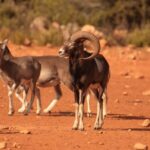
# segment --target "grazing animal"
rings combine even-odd
[[[36,87],[36,83],[38,78],[39,78],[41,66],[39,62],[34,59],[34,58],[30,56],[18,57],[14,57],[7,46],[8,40],[4,40],[1,44],[0,42],[0,68],[3,73],[8,77],[11,82],[10,84],[7,84],[8,86],[9,107],[9,110],[8,115],[12,115],[14,113],[13,102],[13,97],[12,97],[14,92],[20,85],[25,86],[27,85],[28,87],[30,84],[31,90],[31,99],[27,108],[26,113],[28,113],[31,107],[34,100],[35,94],[37,94],[38,89]],[[39,109],[38,111],[40,111]]]
[[[16,90],[15,94],[18,99],[21,103],[22,105],[18,110],[18,112],[24,112],[27,106],[26,98],[28,91],[29,88],[22,85],[19,85],[17,89]],[[7,86],[7,87],[9,91],[9,87],[13,84],[13,80],[11,80],[1,69],[0,72],[0,77],[4,84]],[[21,95],[22,93],[22,97]]]
[[[69,70],[71,75],[73,79],[73,87],[76,106],[75,104],[75,120],[73,125],[73,129],[75,129],[84,130],[83,117],[83,110],[85,98],[89,88],[90,88],[94,95],[97,100],[97,114],[94,129],[100,129],[102,126],[104,117],[103,112],[103,94],[106,90],[107,85],[109,78],[109,65],[105,58],[100,54],[99,55],[100,47],[99,40],[92,34],[87,32],[81,31],[74,34],[70,37],[70,40],[66,41],[59,51],[59,55],[62,57],[68,57],[69,59]],[[94,47],[94,51],[92,54],[86,51],[85,52],[84,43],[85,40],[89,40],[92,44]]]

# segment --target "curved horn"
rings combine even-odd
[[[82,58],[82,59],[87,60],[94,58],[99,52],[100,50],[100,44],[98,38],[93,34],[88,32],[82,31],[80,31],[76,33],[71,36],[70,39],[72,42],[85,42],[83,41],[88,40],[93,44],[94,48],[94,51],[91,56],[90,56],[86,58]]]

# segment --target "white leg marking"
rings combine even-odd
[[[75,105],[75,118],[74,123],[72,129],[76,130],[77,128],[78,130],[79,118],[79,106],[77,102]]]
[[[36,90],[35,94],[37,97],[37,109],[36,114],[39,115],[41,111],[41,98],[40,91],[37,87]]]
[[[25,91],[25,89],[23,87],[19,86],[20,87],[18,87],[20,91],[21,89],[21,93],[23,94],[23,97],[21,97],[19,91],[18,93],[18,88],[17,91],[15,93],[16,97],[19,99],[22,104],[22,105],[18,110],[18,112],[24,112],[26,108],[27,104],[26,100],[27,94]]]
[[[103,98],[103,117],[104,119],[107,114],[107,97],[106,93],[103,93],[102,100]]]
[[[102,117],[100,107],[100,103],[101,102],[97,101],[97,114],[94,126],[94,129],[100,129],[101,128],[102,120],[101,115]]]
[[[12,115],[14,112],[13,100],[13,96],[14,90],[16,86],[15,82],[12,86],[13,87],[8,86],[8,90],[9,104],[9,110],[8,115]]]
[[[83,117],[84,110],[83,105],[84,104],[80,104],[79,107],[79,130],[84,130]]]
[[[90,94],[88,93],[86,97],[87,105],[87,117],[91,117],[91,113],[90,102]]]
[[[54,107],[57,103],[58,101],[58,99],[53,99],[51,103],[49,104],[47,108],[45,108],[43,112],[46,113],[50,112]]]
[[[79,90],[79,125],[78,129],[80,130],[84,130],[83,117],[83,104],[81,104],[82,92],[82,90]]]

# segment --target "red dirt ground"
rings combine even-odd
[[[73,93],[64,86],[62,84],[63,96],[57,106],[55,107],[50,115],[41,114],[41,116],[36,116],[35,112],[36,106],[28,116],[24,116],[16,111],[19,108],[20,104],[15,97],[14,102],[16,113],[12,116],[7,116],[8,108],[8,102],[7,89],[0,80],[0,142],[6,141],[7,145],[7,150],[19,149],[26,150],[56,150],[60,149],[69,150],[75,149],[76,150],[80,149],[85,150],[132,150],[135,143],[140,142],[150,147],[150,127],[142,127],[141,124],[146,119],[150,119],[150,96],[145,96],[141,93],[150,89],[150,53],[143,50],[130,50],[128,47],[124,48],[115,47],[113,48],[107,48],[102,52],[109,62],[111,70],[111,76],[108,88],[108,94],[109,98],[108,103],[108,115],[105,120],[103,129],[99,131],[94,131],[93,128],[96,110],[96,104],[95,100],[91,100],[91,105],[93,114],[91,118],[84,117],[85,127],[85,131],[75,131],[71,130],[74,118]],[[14,56],[33,55],[57,55],[58,48],[36,47],[35,46],[28,48],[29,47],[16,46],[8,44]],[[52,88],[41,88],[42,103],[43,109],[48,105],[54,94]],[[31,131],[31,134],[22,134],[16,131],[21,128]],[[3,125],[5,127],[9,127],[9,129],[2,129]]]

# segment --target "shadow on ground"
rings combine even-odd
[[[110,118],[120,119],[125,120],[137,120],[150,119],[150,117],[146,116],[137,116],[133,115],[119,114],[108,114],[107,117]]]

